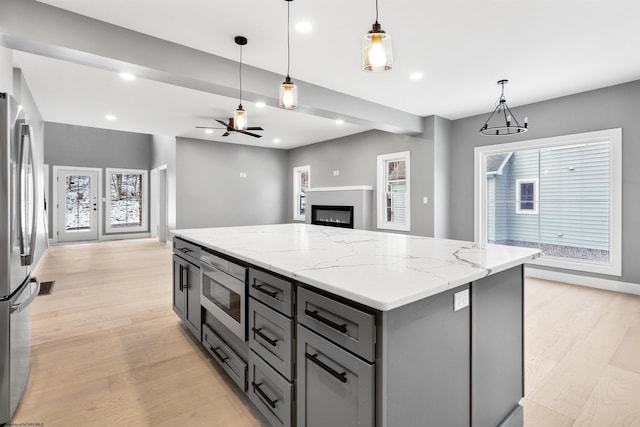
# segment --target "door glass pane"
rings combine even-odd
[[[65,185],[65,231],[78,231],[89,230],[91,227],[91,200],[92,198],[90,176],[82,175],[67,175]]]
[[[143,196],[142,192],[143,178],[143,174],[131,173],[112,173],[110,177],[110,223],[112,228],[122,228],[136,226],[142,226],[143,218]]]

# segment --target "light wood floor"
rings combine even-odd
[[[46,426],[168,426],[259,427],[261,422],[243,405],[243,401],[181,326],[171,307],[171,252],[169,247],[149,239],[51,247],[40,263],[37,273],[41,280],[56,280],[53,295],[38,297],[32,306],[32,372],[26,392],[13,423],[42,423]],[[529,279],[526,284],[526,398],[521,402],[525,408],[526,427],[583,426],[640,426],[640,297],[538,280]]]

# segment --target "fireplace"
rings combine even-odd
[[[353,206],[343,206],[321,205],[312,205],[311,220],[311,224],[348,228],[354,228],[354,221]]]

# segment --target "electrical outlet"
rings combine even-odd
[[[458,311],[464,308],[469,306],[469,289],[465,289],[465,290],[458,292],[454,294],[454,311]]]
[[[333,172],[333,176],[339,176],[339,170],[334,170]]]
[[[240,178],[246,178],[247,176],[246,172],[240,172]]]
[[[423,202],[424,204],[428,204],[428,197],[426,196],[423,197]]]

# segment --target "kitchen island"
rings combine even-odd
[[[246,267],[247,304],[243,314],[249,322],[241,322],[248,334],[248,350],[204,309],[190,323],[194,334],[202,323],[200,341],[229,373],[274,426],[368,425],[381,427],[410,426],[522,426],[522,409],[518,403],[523,394],[523,264],[540,256],[537,250],[405,235],[300,224],[271,225],[182,230],[175,231],[176,253],[187,244],[190,254],[195,248],[225,261],[227,266]],[[242,366],[248,367],[249,379],[243,380]],[[182,266],[177,287],[182,291]]]

